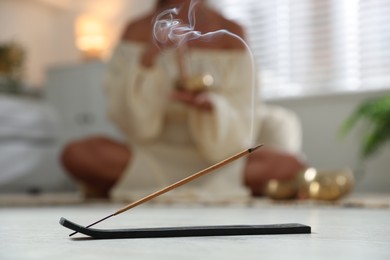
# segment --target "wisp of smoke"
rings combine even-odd
[[[159,46],[179,47],[188,42],[197,39],[204,41],[209,41],[214,37],[219,36],[222,34],[228,35],[240,41],[246,48],[250,57],[252,70],[252,83],[251,104],[252,108],[251,113],[251,131],[250,135],[251,145],[253,144],[255,136],[254,133],[255,105],[257,92],[256,83],[256,76],[253,56],[251,50],[246,42],[239,36],[224,29],[211,32],[204,33],[195,30],[195,25],[196,21],[195,16],[195,7],[199,0],[191,0],[188,12],[188,24],[183,23],[183,21],[176,18],[179,14],[180,8],[177,7],[165,10],[156,16],[153,26],[153,35],[154,39]]]

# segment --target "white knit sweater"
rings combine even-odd
[[[213,106],[213,111],[202,111],[170,100],[169,96],[175,85],[178,75],[176,52],[172,50],[159,55],[152,68],[145,68],[140,65],[140,57],[145,48],[144,44],[132,42],[122,42],[116,48],[110,61],[106,84],[106,91],[108,99],[108,115],[127,137],[134,155],[125,173],[112,192],[113,197],[125,198],[141,196],[170,184],[232,155],[250,146],[252,120],[251,122],[252,66],[248,52],[238,50],[232,51],[218,50],[190,49],[187,59],[187,64],[191,75],[210,74],[214,77],[215,87],[210,93]],[[205,177],[183,189],[187,194],[190,190],[197,194],[211,192],[216,196],[221,195],[247,194],[242,185],[242,166],[245,159],[223,168],[220,173],[214,173],[209,177]],[[253,124],[257,130],[257,119]]]

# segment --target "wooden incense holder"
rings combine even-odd
[[[148,228],[124,229],[103,229],[87,228],[74,223],[64,218],[60,218],[60,224],[72,230],[96,239],[102,239],[147,238],[178,237],[210,236],[233,236],[256,235],[296,234],[303,234],[311,233],[311,227],[305,225],[293,223],[270,225],[234,225],[212,226],[196,226],[174,227]]]

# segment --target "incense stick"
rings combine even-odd
[[[101,222],[109,218],[124,212],[128,210],[144,203],[150,200],[176,188],[194,180],[195,179],[205,175],[221,167],[242,157],[256,150],[263,145],[259,145],[249,149],[247,149],[232,156],[207,168],[185,178],[164,188],[149,195],[134,202],[123,207],[112,214],[105,217],[85,227],[88,228]],[[79,232],[74,232],[68,236],[72,236]]]

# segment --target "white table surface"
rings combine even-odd
[[[390,259],[390,210],[386,208],[347,208],[330,206],[300,205],[222,206],[144,205],[114,217],[96,226],[100,228],[120,228],[205,225],[264,224],[283,223],[300,223],[312,226],[312,234],[212,237],[133,239],[101,240],[80,239],[81,235],[76,239],[68,238],[70,231],[58,223],[61,216],[77,223],[86,225],[114,212],[123,205],[101,204],[88,204],[51,207],[0,207],[0,259],[121,259],[287,259],[291,260],[296,259]]]

